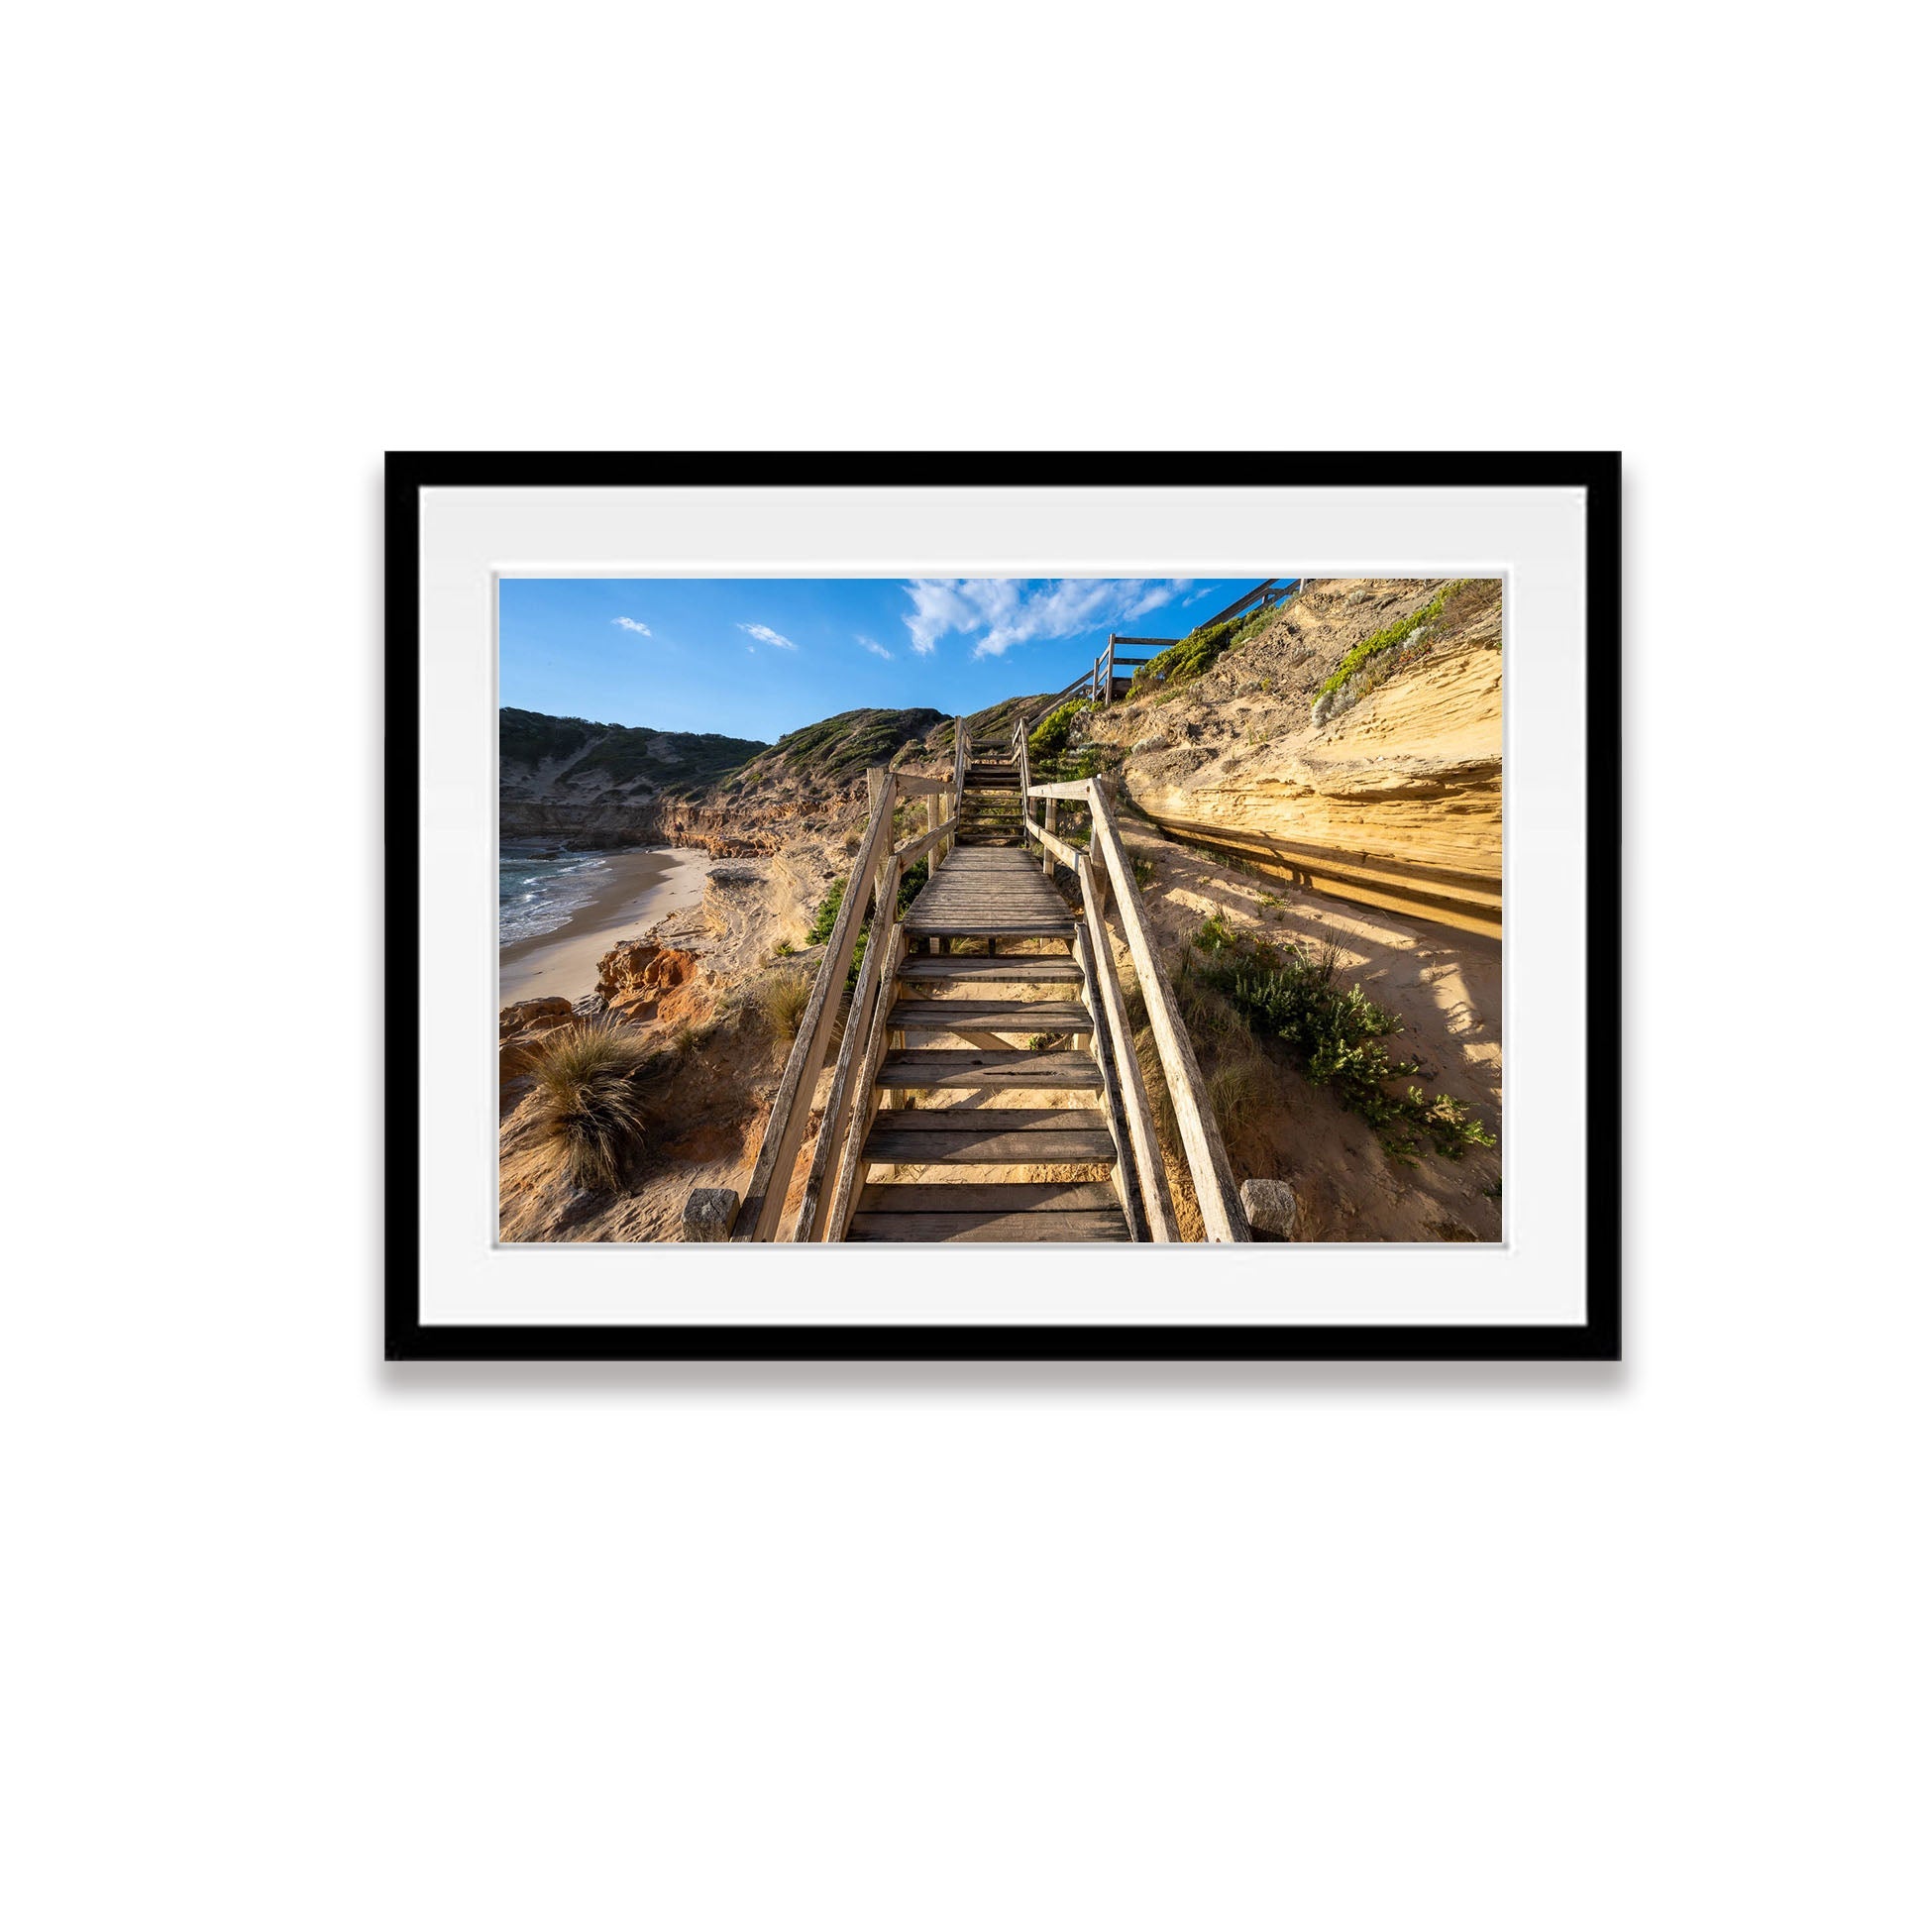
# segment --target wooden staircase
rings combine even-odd
[[[1104,787],[1097,780],[1034,784],[1026,734],[1037,718],[1017,719],[1009,747],[970,744],[964,719],[955,719],[952,771],[942,778],[878,767],[867,774],[872,808],[741,1199],[734,1190],[695,1190],[686,1207],[687,1238],[755,1241],[1165,1242],[1177,1238],[1176,1215],[1108,926],[1109,897],[1141,993],[1206,1239],[1247,1240],[1232,1174]],[[1071,844],[1053,829],[1063,800],[1087,808],[1091,850]],[[922,858],[929,875],[911,907],[899,911],[900,879]],[[904,834],[903,807],[924,801],[925,831]],[[1074,880],[1072,907],[1052,883],[1057,865]],[[802,1188],[793,1179],[816,1121]],[[871,937],[860,962],[857,944],[870,908]],[[818,1087],[837,1033],[828,1088]]]
[[[1024,850],[1020,767],[975,748],[960,802],[958,843],[904,915],[909,952],[899,964],[885,1023],[891,1043],[878,1068],[861,1165],[912,1170],[917,1178],[862,1185],[845,1235],[855,1241],[1124,1241],[1134,1238],[1130,1190],[1122,1182],[1118,1109],[1107,1104],[1111,1086],[1094,1051],[1096,1024],[1075,944],[1076,918]],[[1077,1167],[1084,1179],[1042,1181],[1012,1178],[1044,1167]],[[1005,1104],[1016,1096],[1034,1102],[1071,1095],[1092,1096],[1094,1106]]]

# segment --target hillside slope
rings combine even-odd
[[[1120,757],[1125,790],[1135,805],[1166,830],[1228,847],[1294,881],[1483,933],[1501,929],[1502,676],[1500,582],[1357,580],[1325,584],[1241,633],[1198,678],[1171,688],[1141,682],[1127,700],[1081,719],[1081,734]]]

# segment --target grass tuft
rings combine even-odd
[[[573,1186],[605,1191],[616,1186],[642,1146],[649,1119],[640,1077],[657,1056],[633,1028],[606,1018],[559,1029],[540,1044],[533,1067],[537,1131],[554,1148],[563,1173]]]
[[[775,1033],[782,1039],[789,1040],[796,1035],[811,995],[812,981],[808,975],[791,971],[774,973],[759,987],[757,997],[759,1009]]]
[[[1252,1057],[1236,1057],[1218,1065],[1208,1079],[1209,1099],[1224,1137],[1231,1141],[1260,1117],[1267,1097],[1267,1085],[1262,1064]]]

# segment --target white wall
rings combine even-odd
[[[1847,8],[1830,37],[1738,37],[1714,11],[1332,10],[1320,20],[1230,9],[344,10],[316,18],[206,6],[38,15],[16,40],[8,417],[11,1269],[5,1386],[8,1919],[30,1926],[689,1928],[1896,1926],[1923,1910],[1923,1556],[1922,952],[1893,838],[1922,824],[1923,495],[1904,347],[1906,62]],[[387,1372],[376,1364],[378,470],[383,447],[1041,446],[1082,448],[1623,446],[1629,453],[1631,1365],[1619,1371],[1424,1369]]]

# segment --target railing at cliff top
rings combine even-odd
[[[1120,656],[1118,646],[1157,647],[1156,656],[1204,630],[1234,617],[1291,601],[1305,592],[1312,579],[1268,579],[1179,638],[1158,638],[1110,634],[1107,649],[1095,658],[1092,667],[1035,711],[1028,721],[1028,729],[1078,693],[1104,707],[1112,703],[1117,665],[1127,664],[1139,668],[1155,661],[1152,657]]]
[[[950,845],[958,825],[968,739],[966,720],[956,718],[951,782],[878,768],[867,770],[871,806],[862,842],[769,1115],[746,1192],[729,1227],[731,1240],[775,1241],[803,1144],[814,1095],[870,902],[873,933],[847,1015],[828,1098],[791,1240],[811,1239],[822,1230],[834,1205],[827,1186],[840,1153],[860,1044],[875,1032],[874,1018],[893,998],[892,972],[904,934],[896,912],[901,878],[917,860]],[[926,828],[922,834],[895,847],[894,820],[900,803],[922,796],[926,802]]]

